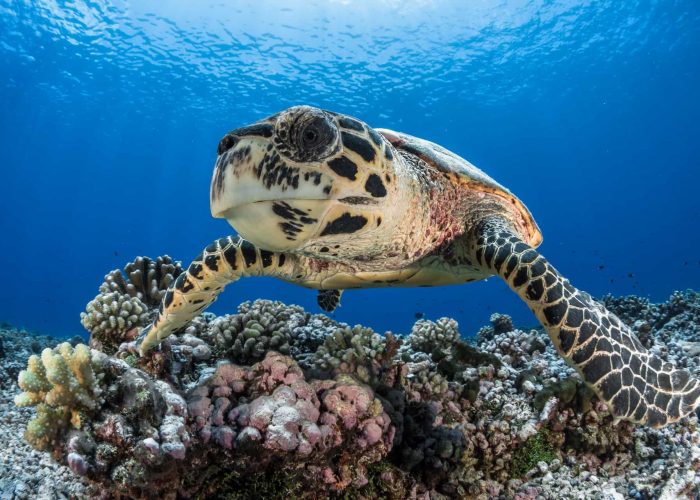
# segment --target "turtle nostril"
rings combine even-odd
[[[239,140],[237,136],[231,134],[227,134],[224,138],[222,138],[218,145],[217,150],[218,155],[221,155],[235,146]]]

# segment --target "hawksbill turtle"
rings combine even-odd
[[[700,381],[648,352],[626,324],[588,294],[577,289],[534,249],[542,242],[542,234],[527,207],[509,191],[461,157],[429,141],[385,129],[375,129],[349,116],[306,106],[295,106],[251,125],[231,131],[220,142],[210,190],[211,215],[228,220],[241,237],[225,237],[208,245],[166,292],[154,323],[143,330],[138,350],[143,355],[210,305],[226,285],[249,276],[271,276],[319,291],[319,304],[327,311],[337,306],[343,289],[371,287],[458,285],[498,275],[522,298],[543,325],[560,355],[565,358],[608,406],[615,417],[655,427],[671,423],[693,412],[700,404]]]

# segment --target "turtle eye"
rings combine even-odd
[[[319,162],[337,152],[340,147],[339,131],[333,117],[328,113],[322,110],[306,106],[292,107],[280,115],[276,120],[273,140],[277,150],[282,156],[298,162]]]
[[[311,126],[307,126],[303,132],[302,140],[304,147],[314,147],[317,143],[320,137],[320,133],[314,126],[310,125]]]
[[[323,156],[327,149],[335,143],[337,138],[337,130],[325,115],[313,113],[315,114],[305,116],[299,123],[295,135],[295,142],[300,155],[309,158],[319,157]]]

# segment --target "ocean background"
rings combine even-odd
[[[140,255],[170,255],[187,265],[211,240],[233,233],[226,221],[210,218],[208,191],[218,140],[227,132],[295,104],[310,104],[353,115],[376,127],[391,128],[432,140],[462,155],[518,195],[532,211],[545,237],[541,250],[575,285],[593,294],[638,294],[661,302],[675,289],[700,288],[700,1],[682,1],[289,1],[228,1],[88,2],[0,0],[0,321],[57,336],[85,334],[78,315],[98,291],[103,275]],[[496,278],[467,286],[426,289],[383,289],[346,292],[336,319],[406,333],[419,312],[432,319],[446,315],[458,319],[463,336],[472,336],[494,311],[511,314],[519,325],[536,325],[534,317],[507,287]],[[299,304],[316,313],[316,292],[269,279],[247,279],[230,286],[211,309],[215,313],[234,312],[239,302],[261,297]]]

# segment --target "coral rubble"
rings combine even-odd
[[[62,344],[29,358],[27,370],[20,373],[17,405],[37,405],[37,414],[27,427],[26,438],[37,449],[50,451],[56,460],[110,495],[136,498],[213,496],[235,498],[285,498],[519,498],[647,498],[699,493],[700,437],[695,417],[658,431],[615,421],[604,406],[555,352],[543,331],[517,329],[507,315],[492,315],[491,325],[480,330],[473,345],[465,342],[454,319],[418,320],[408,335],[380,334],[359,325],[352,327],[295,306],[264,300],[242,303],[236,314],[217,317],[206,312],[143,359],[133,355],[133,330],[150,318],[163,289],[182,269],[168,258],[138,259],[120,272],[109,273],[82,321],[91,332],[91,346]],[[698,372],[700,363],[688,355],[700,343],[700,295],[694,292],[675,293],[666,304],[653,304],[638,298],[605,298],[606,305],[632,324],[648,345],[666,358]]]

